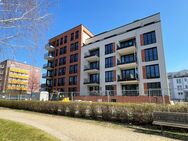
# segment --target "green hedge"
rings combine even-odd
[[[29,101],[18,101],[0,100],[0,107],[6,107],[15,109],[19,109],[32,111],[51,114],[61,115],[65,116],[78,117],[83,118],[98,119],[106,121],[113,121],[129,123],[136,124],[151,124],[153,120],[152,115],[153,111],[164,111],[179,112],[183,112],[187,113],[188,111],[188,104],[180,105],[170,105],[148,104],[135,104],[113,103],[100,103],[78,102],[51,102]]]

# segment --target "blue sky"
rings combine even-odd
[[[30,51],[18,51],[17,53],[16,60],[23,62],[25,61],[30,64],[33,64],[37,66],[42,66],[46,61],[42,58],[45,52],[44,45],[47,43],[48,39],[61,33],[69,29],[82,23],[92,32],[95,34],[106,31],[131,22],[137,19],[143,18],[159,12],[161,13],[163,35],[164,51],[165,51],[166,67],[168,72],[181,70],[182,69],[188,69],[188,34],[188,0],[59,0],[59,2],[51,11],[53,15],[52,22],[49,29],[46,34],[44,38],[40,41],[40,47],[31,53]]]

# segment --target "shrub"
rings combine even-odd
[[[34,101],[22,101],[0,100],[0,107],[6,107],[15,109],[19,109],[32,111],[51,114],[63,115],[67,116],[84,118],[97,119],[101,119],[107,121],[113,121],[129,123],[136,124],[151,124],[153,120],[153,119],[152,115],[154,111],[163,111],[178,112],[182,112],[187,113],[188,111],[188,104],[176,105],[170,105],[148,104],[138,104],[116,103],[101,103],[79,102],[54,102],[50,101],[46,102]]]

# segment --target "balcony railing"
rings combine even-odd
[[[95,56],[99,57],[99,53],[91,53],[89,52],[84,54],[84,58],[92,57]]]
[[[117,60],[117,65],[121,65],[126,64],[136,63],[135,59],[134,61],[127,62],[119,60]]]
[[[54,55],[53,54],[49,54],[47,52],[44,56],[44,59],[49,60],[53,60],[54,59]]]
[[[54,51],[55,47],[48,43],[48,44],[45,45],[45,49],[49,51]]]
[[[137,80],[138,79],[138,75],[134,75],[133,77],[121,77],[119,74],[118,76],[118,81],[128,81]]]
[[[98,66],[94,67],[87,65],[85,66],[84,67],[84,71],[91,70],[99,70],[99,67]]]
[[[42,78],[50,78],[54,75],[51,74],[46,75],[48,74],[47,73],[43,73],[45,74],[42,74]]]
[[[99,84],[99,80],[94,80],[84,79],[84,84]]]
[[[4,75],[4,71],[0,71],[1,76],[3,73]]]
[[[4,65],[0,64],[0,67],[1,69],[4,68]]]
[[[52,69],[54,66],[55,65],[49,64],[44,64],[43,67],[43,69]]]

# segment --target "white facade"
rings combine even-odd
[[[80,91],[80,95],[89,95],[89,88],[94,86],[98,87],[102,95],[105,95],[105,90],[106,92],[105,85],[114,85],[117,95],[122,95],[122,87],[125,85],[138,85],[139,95],[146,95],[147,92],[145,91],[144,84],[158,82],[160,81],[161,89],[168,89],[166,70],[163,46],[161,27],[160,18],[160,14],[157,14],[134,22],[106,32],[100,34],[86,40],[86,45],[82,47],[81,52],[81,70]],[[160,76],[159,78],[149,79],[144,78],[143,73],[143,67],[149,65],[153,64],[159,64],[159,72]],[[144,62],[142,60],[142,50],[150,48],[154,48],[152,47],[157,47],[158,59],[154,61]],[[136,80],[123,81],[119,81],[119,77],[121,80],[121,71],[129,69],[135,69],[138,74],[138,76]],[[148,45],[141,45],[141,35],[155,30],[156,42]],[[117,60],[120,60],[121,56],[130,54],[134,54],[137,59],[136,61],[128,64],[117,65]],[[84,81],[89,80],[89,75],[93,73],[99,73],[99,83],[91,83],[85,84]],[[133,45],[126,48],[118,49],[121,44],[119,43],[131,39],[135,39],[136,44]],[[115,77],[116,77],[113,82],[105,82],[105,71],[114,71]],[[89,65],[93,61],[99,61],[99,70],[90,70],[85,71],[85,66]],[[108,68],[105,67],[105,58],[112,57],[112,55],[115,59],[115,66]],[[113,53],[107,54],[105,56],[105,45],[109,44],[112,43],[115,45],[115,49]],[[85,57],[90,51],[95,49],[99,49],[99,57],[97,56],[89,57]],[[165,95],[168,95],[168,92],[161,92]]]
[[[186,74],[179,72],[179,75],[176,74],[178,73],[169,75],[169,86],[171,94],[171,99],[177,101],[175,100],[180,101],[187,101],[188,99],[188,72],[187,70],[187,74]]]

